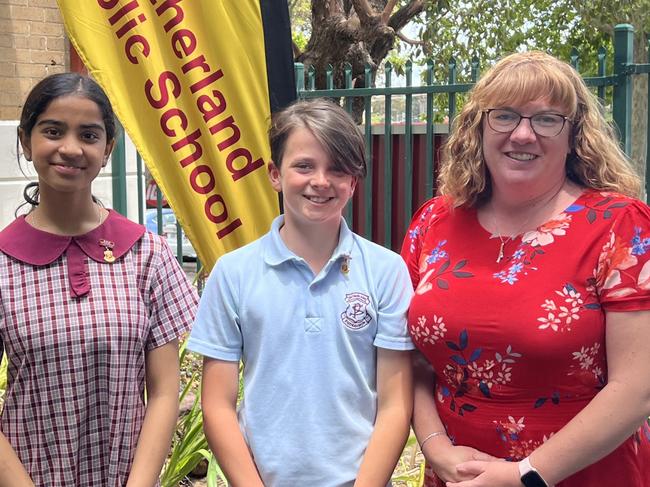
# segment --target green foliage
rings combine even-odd
[[[4,391],[6,389],[7,381],[7,359],[6,354],[3,354],[1,359],[0,362],[0,391]]]
[[[217,487],[217,481],[220,480],[224,482],[227,482],[225,475],[219,466],[214,456],[211,456],[208,466],[208,469],[206,479],[207,487]]]
[[[545,51],[565,60],[570,59],[572,49],[576,48],[579,54],[581,74],[588,76],[595,75],[597,71],[597,49],[603,45],[611,52],[611,39],[614,25],[621,23],[632,23],[641,39],[643,31],[650,31],[650,0],[523,0],[516,2],[508,0],[493,0],[489,2],[463,1],[447,4],[446,8],[429,8],[425,15],[415,21],[416,28],[425,45],[407,49],[402,43],[402,49],[409,57],[414,55],[423,63],[424,57],[436,60],[435,70],[436,79],[444,79],[446,72],[446,61],[454,55],[459,63],[459,81],[467,81],[469,76],[469,62],[474,55],[479,56],[483,70],[497,59],[509,53],[533,49]],[[610,56],[609,69],[611,73],[613,63]]]
[[[200,405],[200,388],[194,386],[198,381],[199,371],[194,371],[191,377],[180,394],[179,402],[183,401],[191,390],[196,394],[191,410],[184,417],[180,419],[172,442],[172,451],[166,463],[160,479],[162,487],[176,487],[197,465],[203,459],[209,462],[208,476],[213,480],[212,484],[208,483],[209,487],[216,487],[216,479],[220,478],[225,481],[224,477],[208,447],[207,441],[203,432],[203,420]],[[181,346],[179,352],[179,359],[181,366],[185,363],[188,353],[186,346],[186,341]]]
[[[408,58],[399,54],[398,50],[392,49],[389,53],[387,57],[385,58],[385,62],[390,62],[392,66],[394,73],[401,76],[405,74],[405,69]]]
[[[566,1],[544,0],[512,2],[508,0],[494,0],[490,2],[463,2],[453,3],[443,12],[436,12],[436,18],[423,19],[420,29],[422,39],[425,43],[424,51],[435,61],[434,70],[436,80],[445,80],[447,69],[447,61],[454,55],[458,64],[458,81],[469,81],[469,64],[473,56],[479,57],[483,69],[497,59],[508,53],[525,50],[537,49],[553,53],[561,58],[568,59],[574,35],[579,32],[584,35],[584,29],[580,29],[578,15],[574,8],[565,8]],[[590,42],[593,36],[589,33]]]
[[[419,446],[416,437],[412,431],[404,449],[404,454],[401,456],[391,480],[394,484],[407,487],[422,487],[424,484],[424,470],[425,466],[424,462],[416,460],[416,456],[419,451]]]
[[[311,32],[311,0],[289,0],[288,4],[292,29],[292,34],[295,38],[296,33],[301,33],[307,40]]]
[[[613,25],[621,23],[627,23],[633,25],[638,33],[650,33],[650,0],[597,0],[577,1],[571,2],[575,7],[583,20],[586,24],[591,25],[598,29],[607,31],[611,34]]]
[[[308,42],[308,38],[306,34],[304,32],[300,31],[295,31],[293,32],[292,33],[292,39],[293,41],[300,51],[304,50]]]
[[[452,57],[456,60],[457,82],[471,82],[471,59],[477,57],[480,62],[480,70],[484,71],[499,58],[510,53],[527,50],[543,50],[569,62],[573,53],[577,53],[578,71],[584,76],[596,76],[598,72],[598,49],[603,46],[606,50],[606,75],[613,72],[613,47],[612,38],[614,26],[620,23],[632,23],[637,33],[637,42],[643,41],[643,31],[650,31],[650,0],[524,0],[517,2],[506,0],[492,0],[491,2],[465,1],[450,3],[430,2],[425,13],[413,22],[412,31],[424,44],[411,46],[405,43],[400,43],[390,62],[396,64],[395,57],[414,59],[416,63],[424,66],[429,58],[433,61],[433,73],[434,83],[447,83],[449,70],[448,63]],[[435,96],[434,105],[442,109],[436,113],[434,122],[442,122],[448,103],[447,95]],[[457,111],[462,107],[464,95],[457,97]],[[420,79],[424,85],[424,72]],[[645,58],[636,62],[647,62]]]

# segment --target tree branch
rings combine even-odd
[[[416,40],[408,38],[401,32],[397,32],[396,34],[399,39],[409,44],[414,45],[424,45],[425,43],[424,41],[420,40]]]
[[[388,21],[387,25],[393,28],[397,32],[401,30],[404,26],[410,22],[410,20],[425,10],[425,4],[424,0],[411,0],[409,3],[398,10],[392,15]]]
[[[389,0],[386,5],[381,15],[381,20],[383,24],[387,25],[390,18],[390,16],[393,10],[396,5],[398,0]]]
[[[315,0],[311,2],[311,5],[312,31],[316,30],[324,21],[330,17],[330,4],[329,0]]]
[[[365,24],[372,20],[374,13],[370,5],[367,0],[352,0],[352,4],[354,9],[358,16],[361,23]]]
[[[297,59],[302,53],[296,42],[292,40],[292,47],[293,55],[294,59]]]

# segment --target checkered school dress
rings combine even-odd
[[[164,240],[112,211],[100,227],[80,237],[63,237],[36,230],[21,217],[0,233],[0,349],[3,345],[9,359],[7,391],[0,426],[37,486],[122,487],[127,480],[145,413],[145,358],[147,352],[178,337],[190,328],[197,303],[197,296]]]

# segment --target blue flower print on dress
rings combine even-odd
[[[494,274],[494,277],[500,279],[501,283],[507,283],[512,285],[518,280],[517,275],[519,273],[525,268],[522,262],[517,262],[509,267],[506,271],[502,271]],[[522,250],[518,250],[513,256],[513,260],[515,260],[515,255],[517,255],[517,260],[521,260],[525,254]]]
[[[415,244],[418,239],[425,233],[426,229],[425,230],[421,229],[425,226],[425,222],[429,219],[435,205],[432,202],[422,213],[419,218],[418,224],[413,229],[408,231],[409,245],[409,251],[411,254],[415,253]]]
[[[505,262],[510,264],[509,268],[493,274],[494,278],[499,280],[503,284],[513,285],[521,279],[521,274],[526,275],[528,270],[535,270],[538,268],[533,266],[533,262],[536,257],[545,253],[542,247],[553,244],[556,238],[565,236],[566,232],[570,225],[572,217],[567,212],[563,212],[552,219],[544,223],[532,231],[526,232],[522,237],[522,241],[512,255],[506,258]]]
[[[415,242],[416,240],[419,236],[421,232],[419,226],[417,226],[408,232],[408,237],[410,241],[409,247],[409,251],[412,255],[415,251]]]
[[[641,256],[645,254],[650,248],[650,237],[641,238],[641,233],[642,229],[639,227],[635,227],[635,233],[631,241],[632,249],[631,254],[637,256]]]
[[[430,256],[426,258],[428,259],[425,261],[429,264],[435,263],[442,259],[449,257],[446,251],[441,248],[448,242],[446,240],[439,241],[435,248],[431,252]]]

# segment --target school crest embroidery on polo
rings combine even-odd
[[[341,315],[341,320],[346,327],[352,330],[358,330],[363,328],[368,325],[371,320],[371,317],[367,311],[367,307],[370,302],[369,296],[359,292],[346,294],[345,300],[348,304],[347,308]]]

